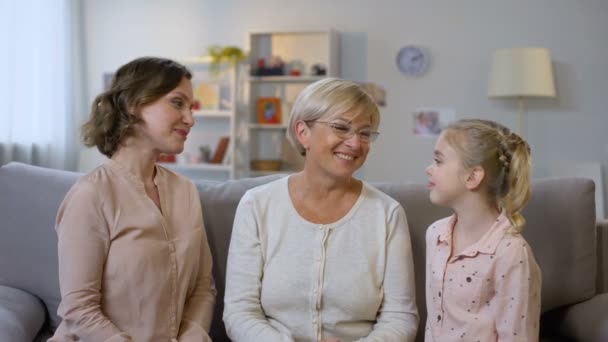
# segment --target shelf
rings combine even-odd
[[[179,170],[195,170],[218,171],[224,171],[228,172],[231,168],[231,165],[225,164],[212,164],[208,163],[190,164],[165,163],[159,163],[159,165],[163,166],[170,169]]]
[[[196,117],[217,118],[229,118],[233,115],[233,111],[231,110],[195,110],[197,111],[193,111],[193,116]]]
[[[287,125],[277,124],[249,124],[249,128],[251,129],[266,130],[285,130],[287,129]]]
[[[242,124],[249,137],[243,147],[244,162],[240,164],[244,167],[243,175],[254,177],[298,172],[303,163],[303,159],[287,142],[286,135],[291,111],[299,94],[312,83],[332,77],[340,77],[339,33],[332,30],[313,30],[307,31],[250,32],[248,41],[249,63],[242,79],[244,89],[242,93],[245,101]],[[266,120],[258,120],[262,111],[267,109],[259,98],[279,98],[282,117],[276,124],[261,124]],[[258,74],[257,66],[261,64],[261,58],[266,65],[274,64],[268,59],[279,55],[284,63],[283,75],[262,75],[264,70]],[[256,165],[252,163],[256,157],[269,156],[283,162],[280,171],[267,171],[255,170]],[[320,66],[325,70],[324,75],[315,75],[317,69],[313,66]],[[303,73],[298,76],[290,75],[293,69]]]
[[[317,81],[325,78],[328,76],[249,76],[249,82],[258,83],[297,83],[304,82],[308,83]]]

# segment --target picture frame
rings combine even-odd
[[[419,108],[415,109],[412,116],[413,122],[413,134],[418,137],[437,137],[449,124],[455,120],[455,111],[450,108],[434,108]]]
[[[218,110],[220,107],[220,87],[218,83],[214,82],[199,82],[195,84],[194,89],[195,110]]]
[[[280,124],[282,120],[281,105],[281,99],[276,97],[259,97],[258,100],[257,112],[258,116],[258,122],[261,124]]]

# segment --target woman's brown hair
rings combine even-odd
[[[174,61],[168,59],[152,57],[143,57],[134,60],[120,67],[114,75],[109,89],[98,95],[93,102],[89,119],[80,129],[84,144],[88,147],[96,146],[102,154],[110,158],[119,148],[125,137],[131,135],[133,126],[139,122],[138,109],[154,102],[170,92],[178,86],[183,78],[192,79],[192,74],[186,67]]]

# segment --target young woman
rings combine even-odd
[[[204,229],[198,193],[193,182],[155,164],[160,153],[181,153],[189,132],[194,123],[191,110],[193,97],[190,72],[183,66],[170,60],[158,58],[139,58],[123,66],[116,72],[109,90],[99,95],[94,101],[90,118],[82,130],[86,146],[95,146],[109,158],[105,163],[78,181],[67,194],[58,212],[56,227],[58,237],[59,275],[62,300],[57,313],[64,319],[51,341],[209,341],[208,334],[216,293],[211,273],[212,260]]]
[[[461,120],[448,127],[440,136],[435,146],[434,161],[427,169],[431,201],[435,204],[453,208],[453,216],[435,222],[428,228],[426,238],[426,301],[428,314],[424,341],[539,341],[541,274],[530,247],[521,234],[525,221],[520,212],[530,197],[530,150],[528,144],[520,137],[499,124],[484,120]]]

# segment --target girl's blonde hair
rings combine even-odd
[[[372,129],[376,130],[379,126],[380,122],[380,115],[378,107],[374,99],[365,90],[360,84],[354,82],[336,78],[325,78],[309,85],[298,95],[292,108],[287,131],[287,138],[301,155],[305,155],[305,149],[299,142],[296,137],[295,126],[298,121],[308,122],[323,119],[334,118],[346,113],[355,111],[358,114],[365,114],[370,116]]]
[[[515,231],[522,232],[526,220],[520,213],[529,200],[531,192],[530,188],[531,160],[530,147],[525,140],[505,127],[493,121],[477,119],[463,119],[448,126],[445,135],[447,141],[458,153],[465,168],[480,166],[484,169],[485,173],[484,183],[493,205],[504,211],[511,222]]]

